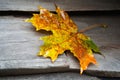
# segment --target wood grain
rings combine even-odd
[[[99,28],[99,27],[97,28],[86,32],[87,35],[91,37],[93,41],[97,44],[100,49],[103,55],[104,53],[105,57],[105,59],[103,56],[99,55],[96,54],[95,56],[96,60],[97,58],[98,66],[93,65],[91,64],[85,72],[91,75],[98,76],[104,76],[109,77],[107,76],[116,77],[120,77],[120,51],[119,53],[120,49],[120,25],[119,20],[120,22],[120,16],[82,16],[84,17],[80,16],[75,16],[71,18],[73,18],[73,19],[79,27],[79,29],[81,29],[88,26],[93,24],[96,23],[100,24],[103,23],[108,25],[108,28],[104,29],[105,28]],[[76,71],[77,70],[79,70],[79,65],[77,60],[69,54],[69,55],[70,60],[69,58],[68,60],[70,63],[70,68]]]
[[[102,80],[96,77],[85,75],[80,76],[79,73],[75,73],[65,72],[63,73],[52,73],[48,74],[50,73],[46,74],[43,74],[31,75],[17,76],[11,76],[13,77],[10,76],[0,77],[0,80]]]
[[[42,57],[37,57],[36,55],[39,49],[39,47],[42,43],[43,42],[38,40],[40,36],[47,35],[49,35],[49,33],[44,32],[46,31],[35,32],[35,30],[31,24],[29,23],[25,23],[24,21],[25,17],[2,16],[0,18],[0,45],[0,73],[5,75],[21,74],[25,73],[28,74],[37,73],[61,71],[75,71],[79,72],[79,63],[69,52],[67,56],[63,55],[59,56],[58,60],[53,64],[49,59],[46,59]],[[97,28],[84,33],[91,37],[96,44],[100,47],[101,51],[105,56],[105,58],[101,56],[96,54],[95,57],[96,58],[99,65],[97,66],[91,64],[85,72],[86,73],[90,75],[98,76],[115,77],[120,77],[120,51],[120,42],[119,44],[120,38],[120,34],[119,29],[120,31],[120,25],[119,20],[120,22],[120,16],[82,16],[70,15],[71,17],[75,22],[78,26],[80,30],[81,29],[88,26],[92,24],[98,23],[104,23],[108,25],[109,27],[105,29],[101,28]]]
[[[66,11],[91,11],[98,10],[96,11],[107,10],[120,10],[120,0],[63,0],[65,1],[58,0],[0,0],[0,11],[38,11],[38,6],[41,6],[46,8],[52,11],[55,11],[54,2],[55,1],[56,4]]]
[[[38,57],[37,54],[39,50],[39,46],[42,45],[43,42],[39,40],[39,37],[44,35],[48,35],[48,33],[43,32],[45,31],[40,32],[36,32],[34,28],[29,23],[25,23],[24,20],[27,18],[15,17],[9,16],[3,17],[5,16],[1,17],[0,18],[0,75],[9,75],[24,74],[41,73],[48,72],[65,71],[67,68],[68,70],[68,64],[67,64],[65,59],[65,55],[63,55],[59,56],[58,60],[54,63],[51,62],[50,59],[47,59],[42,57]]]

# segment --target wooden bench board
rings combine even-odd
[[[81,29],[87,26],[97,23],[99,24],[103,23],[108,25],[108,28],[104,29],[105,28],[97,28],[86,32],[87,35],[90,36],[93,41],[97,44],[100,49],[103,55],[104,53],[105,57],[105,59],[103,56],[96,54],[95,55],[96,60],[97,58],[98,66],[92,65],[91,64],[88,68],[88,70],[84,71],[87,73],[96,76],[94,75],[99,76],[107,76],[105,77],[109,76],[120,77],[120,51],[119,53],[120,49],[120,26],[119,22],[120,20],[120,16],[74,16],[73,19],[79,27],[79,29]],[[79,66],[78,61],[76,61],[74,57],[69,54],[68,57],[69,55],[70,68],[76,71],[77,70],[79,70]]]
[[[120,10],[120,1],[118,0],[63,0],[65,1],[57,0],[0,0],[0,11],[39,11],[38,8],[38,6],[41,6],[47,8],[48,10],[55,11],[54,2],[59,6],[66,11],[91,11],[98,10],[96,11],[109,10]]]
[[[67,56],[63,55],[59,56],[59,57],[55,63],[50,63],[52,62],[48,59],[41,57],[36,56],[37,52],[39,51],[39,47],[42,43],[42,41],[39,41],[39,37],[42,36],[47,35],[50,33],[40,32],[36,32],[33,26],[29,23],[25,23],[24,20],[29,17],[22,17],[4,16],[0,16],[0,62],[0,75],[4,75],[24,74],[37,73],[61,71],[79,71],[79,62],[73,57],[69,53]],[[119,40],[120,42],[120,31],[119,33],[120,26],[119,22],[120,20],[120,16],[78,16],[70,15],[71,17],[75,22],[78,25],[79,29],[83,28],[92,24],[99,23],[104,23],[108,24],[109,27],[107,29],[99,28],[94,29],[87,32],[86,33],[87,35],[91,37],[96,44],[100,47],[101,51],[105,56],[105,58],[99,55],[95,55],[99,65],[98,66],[92,65],[91,64],[85,72],[91,75],[112,77],[112,76],[116,77],[120,77],[120,60],[119,55],[120,57],[120,45]]]
[[[63,55],[59,56],[58,60],[54,63],[52,63],[50,59],[46,58],[48,59],[42,57],[38,57],[37,54],[39,50],[39,46],[42,45],[43,42],[39,40],[39,37],[44,35],[48,35],[46,34],[48,33],[44,34],[44,32],[36,32],[34,28],[32,27],[30,23],[26,23],[23,21],[27,18],[15,17],[10,16],[6,16],[4,17],[0,17],[0,51],[0,75],[4,75],[19,74],[35,73],[38,72],[42,73],[47,72],[51,72],[60,71],[68,69],[68,64],[66,62],[65,58],[63,58],[67,56]],[[17,70],[22,70],[17,72],[16,72]],[[11,71],[12,69],[13,71],[13,72]],[[23,72],[25,73],[22,73]]]
[[[102,80],[100,79],[99,78],[87,75],[80,75],[79,73],[65,72],[63,73],[53,73],[41,74],[31,75],[17,76],[10,76],[0,77],[0,80],[35,80],[33,79],[38,80]]]

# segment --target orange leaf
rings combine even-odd
[[[40,14],[33,14],[33,17],[29,19],[26,20],[26,22],[31,22],[36,29],[37,31],[42,29],[48,31],[50,31],[54,34],[47,36],[41,37],[41,41],[42,39],[44,42],[44,43],[40,48],[40,53],[39,51],[38,56],[50,57],[53,63],[56,60],[59,54],[63,54],[65,50],[70,50],[73,54],[80,62],[81,70],[81,75],[84,69],[85,71],[90,63],[96,64],[96,61],[93,54],[92,55],[92,50],[98,52],[99,52],[99,50],[97,46],[93,43],[91,39],[84,34],[78,32],[78,29],[76,25],[70,18],[66,12],[62,10],[58,7],[56,7],[56,14],[50,12],[46,9],[42,8],[40,8]]]

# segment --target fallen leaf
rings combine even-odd
[[[36,29],[36,31],[38,31],[42,29],[47,31],[51,31],[52,33],[52,35],[41,37],[40,39],[44,41],[44,43],[40,48],[40,53],[39,51],[38,56],[50,57],[53,63],[56,59],[57,59],[58,55],[63,54],[65,50],[70,50],[73,54],[80,62],[81,69],[80,73],[82,74],[83,71],[87,69],[88,65],[91,63],[95,64],[97,63],[94,57],[93,52],[100,52],[99,48],[95,45],[95,44],[89,37],[84,34],[80,32],[78,32],[78,29],[76,25],[70,18],[66,12],[62,10],[58,7],[56,7],[56,14],[54,13],[49,12],[48,10],[40,7],[40,14],[33,14],[33,17],[29,19],[26,20],[26,22],[31,22],[32,24]]]

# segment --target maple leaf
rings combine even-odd
[[[78,32],[78,29],[76,25],[70,18],[66,12],[62,10],[57,6],[56,7],[56,14],[54,13],[49,12],[47,9],[40,7],[40,14],[33,14],[33,17],[29,19],[26,20],[26,22],[31,22],[32,24],[36,29],[36,31],[40,30],[42,29],[48,31],[52,31],[50,32],[54,33],[48,36],[41,37],[40,39],[44,41],[44,43],[40,48],[40,53],[39,51],[38,56],[50,57],[53,63],[56,60],[59,54],[63,54],[65,50],[70,50],[76,58],[80,61],[81,71],[80,73],[82,74],[83,71],[87,69],[88,65],[91,63],[95,64],[97,63],[94,57],[93,52],[100,52],[99,48],[98,48],[90,38],[84,34],[80,32]]]

